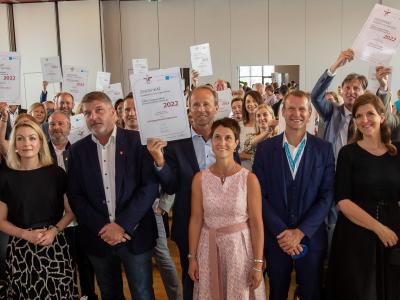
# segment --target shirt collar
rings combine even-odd
[[[344,111],[346,119],[349,115],[351,117],[352,116],[352,112],[345,107],[347,106],[344,106]]]
[[[283,139],[282,146],[284,146],[286,142],[289,146],[290,146],[296,149],[298,146],[299,148],[299,146],[304,139],[305,143],[307,142],[307,131],[305,134],[303,138],[300,142],[296,147],[290,144],[287,139],[286,136],[286,132],[284,132],[283,135]]]
[[[66,150],[66,147],[64,147],[64,148],[60,150],[52,143],[52,145],[54,149],[55,152],[57,153],[61,153]]]
[[[94,142],[99,145],[103,147],[109,146],[110,142],[115,142],[116,138],[117,128],[114,124],[114,127],[111,135],[108,141],[105,145],[102,145],[99,141],[93,134],[91,135],[93,142]]]

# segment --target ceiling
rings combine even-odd
[[[68,1],[76,1],[74,0],[0,0],[0,3],[7,4],[15,4],[32,3],[51,2]]]

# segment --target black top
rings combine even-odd
[[[400,299],[399,276],[391,269],[389,261],[390,249],[386,248],[375,233],[352,222],[340,212],[333,237],[328,273],[328,299],[352,300],[357,299],[375,300],[386,299]],[[377,156],[370,153],[355,143],[343,147],[339,153],[335,181],[335,202],[345,199],[350,199],[370,215],[390,228],[400,237],[400,209],[398,201],[400,201],[400,151],[399,143],[394,143],[398,150],[398,155],[391,156],[387,153]]]
[[[48,166],[33,170],[25,171],[14,170],[6,168],[0,169],[0,200],[8,205],[8,221],[21,228],[36,228],[55,224],[62,218],[64,210],[64,196],[66,189],[66,174],[63,169],[55,165]]]

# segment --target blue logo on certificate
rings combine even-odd
[[[165,78],[165,80],[170,80],[170,76],[168,75],[166,75]]]

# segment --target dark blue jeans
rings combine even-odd
[[[149,251],[141,254],[135,255],[130,252],[127,247],[122,245],[115,247],[113,254],[105,257],[94,256],[90,255],[89,258],[92,263],[103,300],[124,300],[122,278],[121,263],[123,264],[132,298],[136,300],[153,300],[155,299],[153,287],[152,270],[152,257],[153,251]]]

